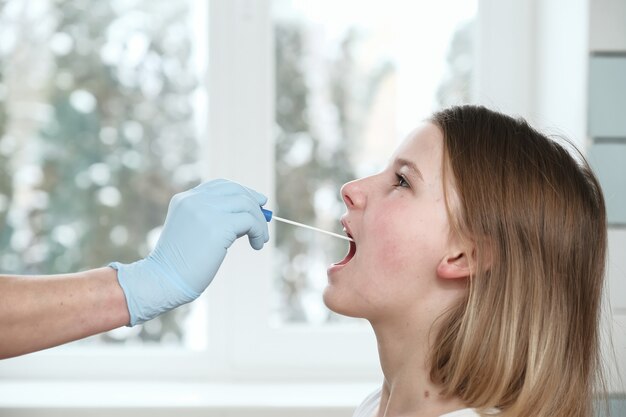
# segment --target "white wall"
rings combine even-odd
[[[612,334],[606,336],[605,354],[611,379],[611,388],[613,392],[626,392],[626,329],[626,229],[622,227],[609,229],[608,289],[611,305],[607,307],[607,316],[608,328]],[[626,0],[594,0],[589,2],[589,42],[588,57],[595,53],[605,52],[626,54]],[[617,365],[613,365],[616,359]]]
[[[622,0],[594,0],[590,2],[590,25],[591,29],[589,38],[591,51],[619,51],[623,52],[626,51],[626,1]]]

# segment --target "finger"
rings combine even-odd
[[[263,238],[254,238],[250,235],[248,235],[249,242],[250,246],[256,250],[261,250],[266,242]]]
[[[262,237],[265,242],[269,241],[269,229],[267,225],[267,221],[258,203],[258,201],[249,194],[237,194],[239,195],[222,196],[217,199],[213,196],[204,201],[207,207],[221,211],[235,214],[238,213],[246,213],[253,217],[262,225],[263,233]]]
[[[217,179],[202,183],[192,189],[196,192],[209,193],[216,195],[229,195],[243,193],[247,193],[246,188],[240,184],[233,181],[228,180],[224,179]]]
[[[227,184],[233,182],[225,179],[215,179],[213,180],[209,180],[201,183],[194,187],[193,190],[204,190],[206,189],[218,187],[225,184]]]
[[[194,190],[201,192],[208,191],[223,195],[230,195],[244,193],[252,195],[258,202],[260,206],[267,204],[267,197],[263,194],[251,188],[229,180],[223,179],[218,179],[203,183],[195,187]]]
[[[236,212],[247,211],[261,219],[265,219],[260,207],[267,202],[267,198],[261,194],[255,191],[242,186],[232,183],[230,184],[224,184],[218,195],[208,192],[199,191],[195,193],[195,197],[200,199],[203,202],[216,207],[220,207],[224,211]]]
[[[242,212],[240,213],[233,214],[231,221],[235,232],[238,238],[244,235],[248,235],[248,237],[250,244],[254,249],[258,250],[262,249],[268,235],[267,228],[267,223],[264,221],[260,221],[254,216],[247,212]]]

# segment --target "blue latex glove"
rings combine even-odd
[[[130,314],[130,326],[145,322],[165,312],[196,299],[208,286],[216,274],[229,248],[236,239],[244,235],[248,235],[250,246],[259,251],[269,239],[268,226],[260,207],[266,203],[267,198],[259,193],[233,182],[225,180],[215,180],[198,185],[192,189],[174,196],[170,202],[164,226],[155,248],[145,259],[130,264],[112,263],[108,265],[118,271],[118,280],[125,294]]]

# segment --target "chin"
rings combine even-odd
[[[336,313],[337,313],[336,307],[333,296],[333,290],[330,285],[327,285],[324,290],[323,293],[323,301],[326,307],[332,311]]]
[[[339,291],[331,285],[327,285],[323,293],[323,301],[327,308],[335,313],[346,316],[356,318],[364,318],[363,314],[351,303],[339,294]]]

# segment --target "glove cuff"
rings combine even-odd
[[[144,259],[130,264],[125,264],[117,262],[112,262],[107,266],[116,270],[119,283],[124,292],[130,316],[129,327],[143,323],[179,306],[190,302],[197,298],[200,294],[176,284],[175,280],[171,280],[157,268],[153,267],[148,260]]]

